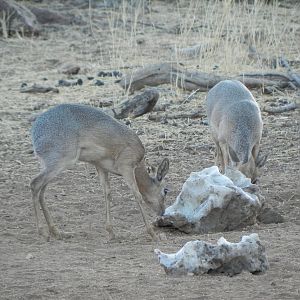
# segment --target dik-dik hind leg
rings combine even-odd
[[[42,216],[40,208],[39,199],[41,192],[44,192],[44,190],[42,191],[37,187],[35,187],[35,179],[33,179],[31,183],[32,197],[34,209],[36,223],[36,227],[38,231],[39,234],[45,236],[48,240],[49,235],[46,231],[42,225]]]
[[[135,169],[131,167],[127,166],[129,167],[124,167],[122,171],[121,172],[127,184],[131,189],[139,206],[147,231],[151,236],[153,240],[157,240],[158,239],[152,227],[148,222],[142,205],[143,199],[138,187],[135,176]]]
[[[57,238],[61,238],[61,235],[54,223],[51,215],[45,203],[44,199],[44,195],[47,184],[55,177],[60,173],[60,170],[50,170],[46,168],[42,172],[31,181],[32,198],[33,200],[35,213],[36,217],[36,221],[39,233],[45,235],[43,228],[41,226],[41,218],[40,207],[41,207],[45,217],[49,230],[50,234],[54,235]],[[46,235],[47,240],[50,237]]]
[[[227,167],[229,162],[228,159],[227,145],[222,143],[216,143],[217,150],[217,154],[218,160],[220,164],[220,171],[223,173],[225,173],[226,165]]]
[[[224,143],[220,143],[220,148],[221,154],[222,160],[221,158],[222,164],[222,173],[224,173],[225,175],[226,169],[227,167],[234,168],[236,167],[236,163],[231,160],[229,153],[229,148],[228,144]]]
[[[106,205],[106,229],[109,235],[109,239],[114,239],[115,237],[111,220],[110,208],[111,198],[111,190],[110,186],[109,175],[107,171],[105,171],[101,168],[96,166],[96,170],[97,170],[99,176],[100,182],[104,190],[105,201]]]
[[[224,171],[224,162],[222,153],[219,142],[215,140],[216,151],[215,156],[215,163],[218,167],[218,165],[222,166],[220,167],[221,171]]]

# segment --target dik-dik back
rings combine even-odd
[[[133,156],[133,160],[141,160],[144,155],[144,148],[139,139],[134,132],[100,111],[84,105],[75,105],[63,104],[52,109],[38,118],[34,124],[32,130],[32,136],[35,153],[39,156],[50,161],[58,156],[68,156],[69,159],[84,161],[93,163],[100,160],[104,165],[108,159],[117,160],[117,156],[126,148],[131,151],[130,155]],[[107,163],[104,167],[115,173],[111,166]]]
[[[259,108],[253,96],[250,92],[241,82],[234,80],[225,80],[214,86],[209,92],[207,96],[207,112],[210,129],[217,148],[217,160],[222,166],[223,172],[227,166],[229,166],[237,168],[254,182],[257,176],[257,168],[261,167],[266,162],[266,157],[258,157],[259,147],[262,134],[263,124]]]

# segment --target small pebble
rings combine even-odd
[[[137,44],[140,45],[144,44],[145,43],[145,39],[143,38],[138,38],[136,41]]]
[[[58,86],[62,86],[67,87],[72,86],[81,85],[83,84],[83,80],[82,79],[72,80],[66,80],[62,79],[58,81]]]
[[[21,89],[22,88],[27,86],[27,83],[22,83],[21,85]]]
[[[114,77],[121,77],[122,75],[122,73],[118,71],[113,71],[112,73]]]
[[[101,71],[99,72],[98,72],[97,76],[100,77],[106,77],[107,76],[107,72]]]
[[[104,85],[104,82],[100,80],[95,80],[93,84],[96,86],[100,86]]]
[[[98,72],[97,76],[100,77],[121,77],[122,75],[122,73],[118,71],[114,70],[115,71],[107,71],[109,72],[102,71]]]
[[[29,259],[33,259],[35,257],[30,253],[26,255],[26,259],[29,260]]]
[[[93,80],[95,78],[92,76],[88,76],[87,79],[89,80]]]

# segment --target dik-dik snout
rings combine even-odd
[[[258,169],[262,167],[266,162],[267,156],[259,155],[260,142],[262,134],[263,124],[259,107],[250,91],[240,82],[235,80],[226,80],[220,82],[211,89],[208,93],[206,101],[207,105],[207,113],[211,133],[216,146],[216,163],[221,165],[221,168],[224,173],[226,167],[233,167],[241,171],[246,177],[251,178],[252,182],[256,181],[257,177]]]
[[[258,157],[257,155],[255,162],[252,156],[250,158],[248,162],[244,164],[240,164],[239,162],[237,169],[244,174],[247,178],[251,178],[251,182],[254,184],[255,183],[257,183],[258,174],[259,169],[263,167],[265,164],[267,160],[268,155],[262,155],[260,151],[258,155]]]

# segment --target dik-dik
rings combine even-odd
[[[145,150],[138,136],[129,128],[97,109],[83,105],[63,104],[50,109],[38,117],[32,127],[32,138],[34,151],[41,163],[42,171],[31,182],[31,188],[37,227],[40,234],[49,236],[41,225],[41,208],[47,222],[50,234],[57,238],[61,238],[63,234],[56,227],[44,200],[45,189],[51,180],[64,170],[74,165],[77,161],[88,162],[95,166],[104,190],[106,205],[106,228],[110,238],[114,237],[110,214],[111,190],[109,180],[109,173],[121,175],[132,190],[137,201],[148,232],[155,239],[155,234],[148,222],[142,206],[142,200],[148,205],[160,216],[164,211],[164,205],[167,189],[162,187],[162,182],[168,171],[169,167],[169,159],[164,159],[157,169],[155,176],[149,176],[144,160]]]
[[[220,163],[223,173],[227,166],[236,168],[240,171],[254,183],[257,178],[257,170],[265,164],[267,157],[259,155],[260,142],[262,134],[263,124],[259,107],[252,94],[241,82],[234,80],[226,80],[220,82],[209,91],[206,99],[208,120],[213,139],[216,145],[216,164]]]

